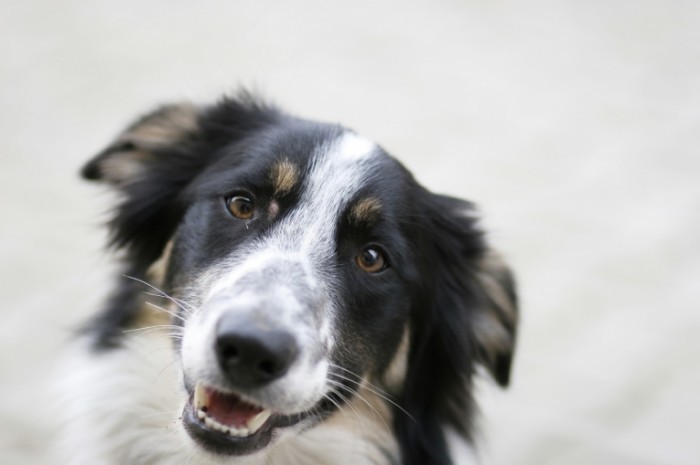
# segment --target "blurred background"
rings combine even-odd
[[[432,189],[478,202],[494,242],[518,272],[522,302],[522,322],[512,387],[503,392],[487,381],[479,384],[484,462],[493,465],[598,464],[700,464],[700,1],[658,1],[358,0],[340,3],[321,0],[279,1],[20,1],[1,0],[0,7],[0,193],[2,199],[0,291],[0,463],[12,465],[53,463],[44,453],[51,436],[48,385],[72,328],[95,310],[109,288],[111,255],[103,251],[104,233],[101,226],[112,197],[78,179],[78,168],[135,116],[162,102],[186,99],[208,102],[244,83],[304,117],[340,122],[381,143]]]

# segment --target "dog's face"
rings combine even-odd
[[[508,271],[486,247],[471,204],[429,193],[397,162],[375,144],[343,128],[296,119],[242,97],[207,108],[169,106],[138,121],[83,170],[87,178],[108,180],[125,195],[113,223],[114,242],[128,249],[129,273],[154,282],[170,295],[172,322],[182,327],[175,345],[183,373],[183,424],[194,441],[209,452],[228,455],[250,454],[272,446],[281,436],[294,434],[319,424],[348,401],[368,381],[411,413],[396,415],[394,425],[406,463],[440,453],[415,443],[416,433],[429,436],[447,424],[467,435],[469,406],[469,381],[476,362],[482,362],[502,384],[507,383],[516,322],[514,295]],[[138,325],[138,311],[121,319],[123,325]],[[103,328],[102,340],[113,342],[114,328]]]
[[[183,298],[194,311],[186,312],[181,352],[186,384],[195,404],[186,407],[185,420],[190,432],[207,447],[215,437],[216,451],[243,453],[267,446],[279,427],[302,427],[318,420],[359,382],[357,376],[386,367],[394,354],[408,322],[410,297],[417,282],[415,250],[410,250],[401,218],[408,220],[404,173],[375,145],[351,133],[330,127],[298,122],[269,129],[247,143],[224,148],[220,158],[205,170],[187,190],[187,208],[173,239],[170,278],[175,288],[188,289]]]

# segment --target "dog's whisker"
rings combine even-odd
[[[330,362],[329,365],[335,368],[342,370],[351,375],[355,377],[363,382],[388,395],[388,393],[378,386],[372,383],[368,380],[362,376],[351,370],[345,367]]]
[[[340,382],[333,380],[329,380],[330,383],[346,391],[351,395],[353,395],[360,400],[366,404],[378,417],[386,428],[387,432],[391,434],[391,431],[382,414],[366,399],[357,391],[347,386]]]
[[[388,400],[392,397],[388,392],[379,386],[371,382],[366,378],[356,373],[351,370],[331,362],[328,364],[334,368],[342,370],[348,374],[356,378],[358,380],[354,380],[350,378],[345,378],[349,381],[352,381],[356,383],[363,383],[367,386],[372,388],[375,393],[379,395],[383,395],[390,398]],[[338,373],[335,373],[337,376],[343,376]]]
[[[179,326],[173,325],[156,325],[152,326],[149,326],[124,330],[121,332],[125,334],[132,333],[147,333],[152,331],[165,330],[170,330],[174,332],[172,334],[180,335],[184,334],[183,328]]]
[[[152,303],[153,302],[146,301],[145,303],[150,306],[157,309],[162,311],[170,315],[174,318],[181,320],[183,323],[186,322],[186,319],[180,315],[171,311],[170,311]]]
[[[329,364],[333,367],[344,370],[351,375],[356,376],[359,380],[355,380],[344,376],[338,373],[331,373],[331,375],[348,381],[354,383],[359,386],[362,384],[369,391],[393,405],[415,422],[415,418],[406,410],[394,400],[391,397],[388,393],[363,377],[355,373],[348,369],[332,363]]]
[[[164,295],[160,293],[144,291],[144,294],[153,296],[167,299],[171,301],[179,307],[186,314],[190,315],[196,310],[196,306],[185,301],[185,300],[173,297],[168,295]]]
[[[367,380],[363,377],[358,376],[358,380],[350,378],[339,373],[333,373],[333,375],[358,385],[362,385],[370,391],[384,399],[390,402],[394,402],[389,394],[385,391]]]
[[[194,310],[194,307],[188,307],[183,304],[183,301],[174,298],[168,295],[161,294],[153,292],[143,291],[143,293],[147,295],[169,300],[170,301],[185,314],[189,316],[193,314]]]
[[[193,309],[185,307],[182,303],[178,302],[178,300],[172,297],[167,293],[161,289],[154,285],[144,280],[128,275],[123,276],[127,278],[133,280],[142,284],[156,291],[159,297],[166,298],[170,300],[183,310],[189,314],[191,314]]]
[[[360,428],[364,430],[364,421],[357,408],[350,403],[349,399],[336,390],[333,390],[333,393],[340,397],[343,402],[348,406]],[[332,398],[331,393],[325,393],[324,398],[333,404],[338,410],[338,411],[342,411],[342,407],[336,400]]]
[[[366,419],[360,412],[356,406],[352,404],[351,398],[345,395],[337,389],[334,389],[334,393],[341,398],[353,413],[360,427],[364,430],[366,427]],[[380,413],[358,394],[347,387],[336,381],[330,380],[331,384],[338,388],[343,389],[348,392],[351,396],[353,395],[366,403],[376,414],[385,427],[390,432],[388,426]],[[340,405],[337,409],[341,410]]]

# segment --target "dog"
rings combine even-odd
[[[300,119],[243,90],[209,105],[180,103],[162,106],[138,119],[83,168],[82,177],[111,186],[119,196],[109,226],[112,247],[120,251],[122,271],[104,308],[82,328],[63,372],[62,464],[236,465],[368,464],[437,465],[475,463],[473,379],[479,370],[488,372],[500,386],[508,385],[519,317],[512,271],[488,244],[474,204],[425,190],[399,162],[374,143],[341,126]]]

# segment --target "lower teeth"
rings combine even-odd
[[[255,426],[256,428],[252,431],[245,427],[241,428],[229,427],[218,422],[206,414],[202,409],[197,409],[197,416],[207,427],[230,435],[234,437],[244,437],[249,436],[257,432],[262,425],[267,419],[269,416],[269,412],[262,421],[260,421],[261,413],[253,420],[258,420],[257,424],[248,426]]]

